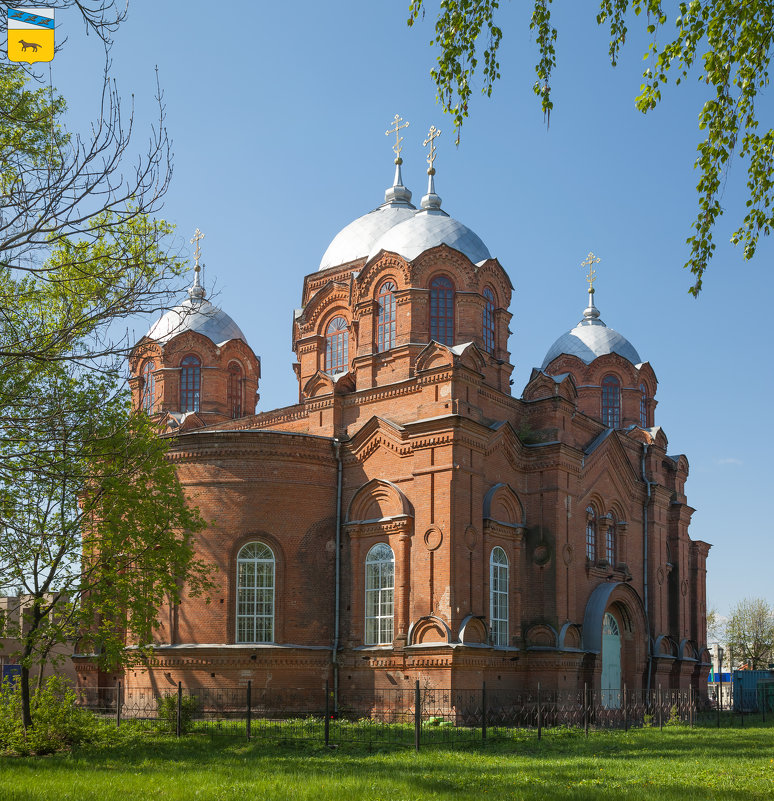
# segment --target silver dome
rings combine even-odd
[[[369,260],[381,250],[393,252],[410,261],[429,249],[444,243],[467,256],[474,264],[491,258],[488,249],[481,239],[468,227],[448,215],[439,208],[428,208],[417,212],[409,219],[391,228],[374,244],[368,255]]]
[[[543,370],[556,358],[562,354],[574,355],[581,359],[585,364],[589,364],[600,356],[614,352],[636,365],[642,361],[634,346],[622,335],[605,324],[599,317],[599,310],[594,306],[592,294],[588,308],[584,312],[584,318],[576,327],[559,337],[550,348],[542,363]]]
[[[323,270],[361,258],[367,257],[376,241],[388,230],[415,214],[415,207],[408,205],[399,205],[385,204],[353,221],[338,233],[325,252],[320,263],[319,270]]]
[[[239,327],[228,314],[202,297],[194,295],[163,315],[148,331],[147,337],[159,342],[166,342],[184,331],[194,331],[207,337],[217,345],[233,339],[240,339],[247,343],[246,338]]]
[[[410,202],[412,193],[402,184],[401,163],[397,161],[393,186],[385,191],[385,202],[374,210],[350,223],[336,235],[325,252],[320,263],[319,270],[323,270],[366,257],[371,251],[374,243],[389,229],[411,217],[417,210]]]

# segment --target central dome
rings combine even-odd
[[[411,193],[402,183],[400,164],[396,164],[394,183],[385,193],[385,202],[375,209],[350,223],[336,235],[325,252],[320,263],[319,270],[323,270],[359,259],[367,257],[371,251],[374,244],[382,235],[394,226],[406,220],[416,213],[416,207],[410,203]]]
[[[419,211],[410,203],[411,193],[402,183],[400,164],[396,164],[394,185],[385,192],[385,201],[382,205],[352,222],[339,232],[330,244],[320,262],[319,271],[361,259],[369,260],[383,250],[395,253],[410,261],[431,248],[444,244],[464,254],[475,264],[491,258],[489,250],[477,234],[441,209],[441,198],[435,194],[432,175],[429,181],[428,192],[422,199]]]
[[[373,246],[368,256],[369,260],[381,250],[393,252],[410,261],[431,248],[444,244],[464,254],[475,264],[491,258],[488,248],[472,230],[439,208],[423,208],[408,219],[389,229]]]

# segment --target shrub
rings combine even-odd
[[[21,704],[21,682],[4,680],[0,688],[0,751],[23,755],[52,753],[92,739],[96,736],[97,722],[89,712],[77,706],[77,697],[71,685],[63,677],[51,676],[44,686],[33,694],[31,702],[32,727],[25,731],[22,721]]]
[[[175,733],[177,729],[177,694],[157,697],[157,707],[159,719],[163,725],[163,729]],[[198,707],[198,700],[195,696],[185,695],[181,697],[180,733],[187,733],[191,730],[193,717]]]

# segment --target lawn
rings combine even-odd
[[[676,727],[615,732],[592,732],[587,739],[575,730],[551,730],[538,742],[534,732],[516,731],[511,740],[465,748],[428,747],[417,753],[404,747],[370,751],[363,745],[345,744],[333,751],[313,742],[273,743],[194,735],[177,740],[167,735],[134,732],[126,726],[110,746],[81,748],[71,753],[38,758],[0,758],[0,801],[112,801],[116,799],[152,799],[226,801],[268,799],[279,801],[366,799],[373,801],[423,801],[427,799],[587,799],[614,798],[686,801],[690,799],[774,799],[774,728],[694,729]]]

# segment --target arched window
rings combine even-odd
[[[587,523],[586,521],[586,557],[592,562],[596,561],[596,521],[594,508],[591,505],[586,508]]]
[[[614,516],[610,515],[608,528],[605,534],[605,557],[608,564],[614,568],[616,564],[616,521]]]
[[[233,360],[228,367],[228,393],[227,402],[232,420],[242,417],[242,392],[243,374],[241,365]]]
[[[273,642],[274,633],[275,558],[271,548],[260,542],[251,542],[242,547],[237,556],[237,591],[236,642],[243,643]]]
[[[643,428],[647,426],[647,394],[645,385],[641,384],[639,388],[640,390],[640,424]]]
[[[329,321],[326,331],[326,348],[325,369],[329,372],[339,372],[348,368],[348,340],[347,323],[344,317],[338,316]]]
[[[155,402],[155,362],[149,359],[143,366],[141,374],[142,379],[140,408],[149,415],[154,412]]]
[[[616,428],[620,427],[620,384],[617,378],[613,376],[606,376],[602,383],[602,421],[605,426],[609,428]]]
[[[430,334],[432,339],[443,344],[454,345],[454,287],[450,279],[445,276],[438,276],[430,283]]]
[[[483,294],[485,301],[483,316],[483,340],[485,350],[490,353],[494,353],[495,341],[495,324],[494,320],[495,304],[494,294],[490,288],[486,287]]]
[[[365,644],[370,645],[389,644],[393,643],[394,585],[394,554],[390,547],[384,543],[379,543],[370,549],[366,558],[365,567]]]
[[[509,566],[506,552],[500,547],[496,547],[491,551],[490,564],[490,627],[492,644],[498,646],[508,646],[508,626]]]
[[[377,352],[384,352],[394,347],[396,335],[396,317],[394,293],[396,289],[395,282],[387,281],[380,287],[377,297],[378,310],[377,329]]]
[[[181,381],[180,404],[180,412],[186,412],[191,411],[198,412],[200,401],[201,363],[200,359],[194,355],[189,355],[182,360],[181,365]]]

